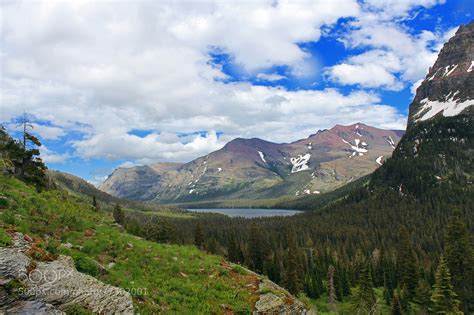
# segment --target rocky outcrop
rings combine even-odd
[[[244,267],[235,265],[235,264],[226,262],[222,266],[228,269],[234,269],[237,267],[245,272],[245,274],[253,279],[251,284],[246,286],[258,296],[257,300],[254,305],[254,314],[274,314],[297,315],[311,315],[316,313],[314,311],[310,310],[299,300],[286,290],[273,282],[262,276]]]
[[[123,289],[111,286],[103,283],[91,276],[78,272],[75,268],[72,258],[67,256],[59,256],[57,260],[49,262],[35,262],[24,253],[29,244],[22,241],[26,238],[18,232],[15,236],[14,247],[10,248],[0,248],[0,283],[5,285],[12,281],[21,282],[22,288],[10,293],[6,290],[0,291],[0,311],[18,313],[33,314],[58,314],[70,306],[79,305],[95,313],[108,314],[133,314],[133,305],[131,295]]]
[[[409,126],[419,121],[430,119],[438,115],[449,116],[454,116],[466,110],[473,110],[470,108],[474,103],[474,20],[467,25],[460,26],[455,35],[445,44],[440,52],[437,60],[418,89],[415,97],[410,107],[408,125]]]
[[[259,300],[255,304],[255,314],[287,314],[291,315],[302,314],[311,314],[311,312],[307,310],[303,303],[295,298],[288,292],[274,283],[266,279],[264,279],[260,282],[258,291],[260,294]]]

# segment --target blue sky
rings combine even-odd
[[[4,2],[0,46],[2,57],[0,120],[15,135],[15,121],[24,112],[28,113],[43,143],[42,154],[49,167],[78,175],[97,184],[116,167],[167,161],[188,161],[217,149],[235,137],[257,137],[276,142],[293,141],[335,124],[362,122],[381,128],[404,129],[408,107],[416,87],[434,61],[439,50],[460,24],[468,23],[473,17],[472,1],[408,0],[366,0],[306,1],[255,1],[238,4],[224,1],[176,2],[125,1],[104,3],[90,2]]]

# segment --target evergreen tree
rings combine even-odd
[[[450,271],[444,256],[441,255],[435,279],[435,283],[433,287],[434,291],[431,297],[432,305],[430,311],[437,314],[455,314],[458,310],[459,302],[456,298],[457,296],[452,287],[451,282],[451,278]]]
[[[372,281],[371,270],[369,262],[364,263],[360,272],[358,290],[357,294],[355,295],[355,299],[354,303],[355,309],[358,314],[373,314],[375,310],[376,304],[376,299]]]
[[[198,224],[195,229],[194,238],[194,243],[199,249],[203,249],[204,244],[205,240],[204,239],[203,229],[201,224]]]
[[[462,302],[461,308],[466,314],[474,310],[474,259],[473,250],[470,238],[469,232],[463,219],[459,209],[455,209],[450,216],[446,229],[445,241],[445,258],[451,274],[454,290],[458,295]]]
[[[119,204],[117,202],[114,207],[113,214],[114,219],[116,223],[121,224],[123,224],[125,221],[125,215],[123,210]]]
[[[16,166],[16,171],[18,176],[25,181],[35,184],[38,188],[42,188],[46,186],[46,167],[39,156],[41,152],[37,149],[42,145],[39,139],[30,132],[33,128],[33,126],[25,113],[20,123],[22,127],[22,131],[21,150],[17,151],[17,160],[20,164]]]
[[[13,140],[11,138],[6,131],[5,127],[0,125],[0,171],[1,171],[5,174],[7,174],[13,170],[14,166],[13,162],[12,162],[10,157],[10,153],[7,149],[9,142]]]
[[[299,292],[300,286],[300,279],[298,271],[299,271],[299,254],[298,245],[296,240],[296,236],[293,228],[291,227],[287,230],[288,250],[288,255],[287,262],[288,260],[288,265],[286,269],[285,281],[286,287],[291,293],[295,294]]]
[[[229,237],[228,243],[227,245],[228,259],[233,262],[240,263],[244,262],[243,261],[243,254],[241,249],[239,245],[236,240],[235,234],[232,233]]]
[[[418,280],[418,272],[416,262],[416,257],[410,238],[410,236],[406,228],[402,227],[400,231],[400,241],[397,253],[397,266],[399,277],[399,282],[400,286],[404,291],[404,295],[410,302],[415,296],[415,291],[417,286]]]
[[[416,289],[416,296],[414,300],[414,301],[424,309],[427,310],[429,307],[431,303],[431,288],[427,281],[423,279],[419,279],[418,285]]]
[[[95,196],[93,196],[92,203],[92,207],[94,211],[99,212],[100,210],[100,205]]]
[[[254,271],[258,272],[262,272],[264,268],[263,269],[264,261],[264,243],[263,245],[264,240],[262,235],[262,231],[255,225],[257,224],[252,224],[250,229],[249,252],[250,264]]]
[[[396,290],[393,294],[393,297],[391,305],[391,315],[402,315],[402,308],[399,296],[399,294]]]

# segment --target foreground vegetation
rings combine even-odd
[[[144,314],[167,312],[219,313],[221,304],[235,311],[250,312],[256,298],[246,285],[255,281],[251,275],[246,275],[236,268],[230,269],[221,257],[206,254],[193,246],[182,246],[150,242],[123,232],[117,226],[112,226],[113,220],[110,213],[96,212],[90,204],[83,202],[61,190],[51,190],[40,192],[16,179],[0,176],[0,197],[2,201],[0,219],[0,244],[5,247],[10,241],[10,236],[13,231],[25,233],[33,238],[36,246],[32,254],[37,260],[50,260],[59,254],[72,256],[78,270],[94,276],[107,283],[127,289],[132,293],[137,312]]]

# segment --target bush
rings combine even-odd
[[[0,246],[3,247],[7,246],[11,244],[11,239],[9,235],[4,230],[0,228]]]
[[[99,269],[98,265],[93,259],[83,256],[77,256],[73,257],[76,269],[81,272],[88,274],[92,276],[96,276],[99,275]]]

